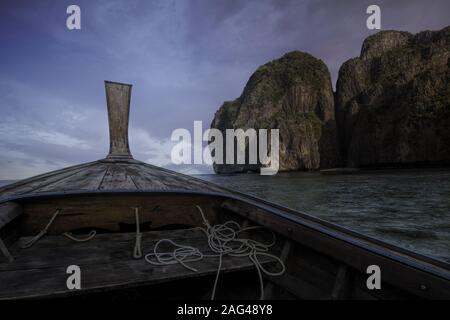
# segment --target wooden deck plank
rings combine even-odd
[[[19,249],[20,241],[11,248],[16,260],[12,263],[0,263],[0,299],[70,295],[96,291],[154,284],[190,277],[196,277],[215,274],[218,266],[218,258],[205,258],[201,261],[189,263],[192,267],[197,268],[198,272],[191,271],[178,264],[166,266],[152,266],[143,259],[137,260],[132,259],[131,254],[134,244],[134,233],[119,234],[101,234],[89,242],[83,243],[72,242],[59,236],[47,236],[30,249],[25,250]],[[143,248],[144,253],[152,252],[156,241],[163,238],[170,238],[181,244],[199,247],[203,252],[208,253],[207,239],[199,229],[186,229],[173,231],[155,231],[143,233]],[[254,267],[252,262],[247,258],[226,256],[223,260],[222,272],[230,272],[250,269]],[[66,269],[70,264],[75,264],[81,267],[81,283],[82,289],[73,291],[67,289],[66,284],[67,276]],[[262,263],[270,262],[263,257]]]
[[[134,247],[135,233],[114,233],[110,234],[98,234],[91,241],[85,242],[75,242],[63,236],[47,236],[38,241],[31,249],[23,249],[20,247],[32,237],[23,237],[9,248],[15,260],[14,263],[6,264],[0,264],[0,271],[6,271],[21,270],[41,268],[60,266],[66,266],[78,262],[78,264],[103,263],[109,263],[130,258]],[[147,232],[143,232],[142,243],[143,252],[148,253],[152,250],[156,242],[163,237],[169,237],[174,241],[181,244],[186,243],[206,248],[207,242],[205,235],[198,229],[185,229],[181,230],[174,230],[169,233],[157,231]]]
[[[41,188],[52,185],[63,179],[66,179],[82,171],[87,170],[96,163],[87,163],[85,164],[79,165],[59,170],[20,181],[4,187],[0,189],[0,200],[9,196],[14,195],[18,195],[23,194],[32,193]]]
[[[159,180],[158,176],[157,176],[146,170],[142,170],[142,166],[134,164],[127,166],[127,172],[132,176],[134,181],[139,189],[143,190],[144,189],[149,189],[157,191],[168,191],[170,188],[166,184]]]
[[[126,170],[126,166],[119,164],[112,163],[108,165],[107,170],[98,188],[100,190],[116,190],[120,189],[127,190],[134,190],[138,189],[136,185],[131,177]]]
[[[145,166],[140,164],[135,166],[136,169],[140,171],[138,177],[142,177],[141,181],[140,181],[143,185],[143,189],[149,189],[160,188],[165,191],[173,189],[184,190],[192,190],[192,186],[188,183],[180,176],[176,176],[168,174],[163,171],[157,170],[152,170]]]
[[[154,181],[160,181],[164,185],[166,189],[173,189],[195,191],[206,192],[204,191],[223,193],[225,192],[224,189],[202,180],[189,176],[185,175],[161,168],[145,163],[140,163],[136,165],[140,171],[142,176],[146,179],[144,182],[149,180],[153,181],[151,185],[147,185],[143,188],[148,189],[152,189]]]
[[[44,187],[36,189],[35,192],[57,192],[73,190],[97,190],[104,176],[107,169],[107,165],[105,164],[99,163],[94,166],[91,166],[79,171],[75,174],[59,180],[54,183],[48,185]]]
[[[13,220],[23,213],[23,209],[18,203],[12,202],[8,202],[0,204],[0,229]]]

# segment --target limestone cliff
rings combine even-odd
[[[336,116],[339,130],[341,151],[346,165],[352,167],[389,165],[394,164],[450,164],[450,26],[442,30],[434,32],[426,31],[414,35],[406,32],[384,31],[371,36],[364,41],[360,56],[344,63],[340,70],[336,90]]]
[[[367,38],[363,43],[360,56],[344,63],[340,69],[334,99],[328,70],[324,63],[308,54],[300,52],[291,52],[278,59],[259,67],[249,80],[241,96],[236,100],[224,103],[215,115],[212,126],[223,131],[228,128],[280,128],[280,170],[312,170],[343,165],[348,167],[438,165],[450,165],[450,26],[439,31],[427,31],[416,34],[396,31],[383,31]],[[260,165],[216,165],[215,172],[236,172],[257,171]]]
[[[211,127],[219,129],[225,134],[225,129],[247,128],[264,129],[280,129],[280,171],[301,170],[312,170],[327,167],[334,166],[337,161],[337,136],[335,130],[334,101],[329,71],[323,62],[306,53],[298,52],[291,52],[278,59],[259,67],[249,80],[245,87],[241,96],[233,101],[224,103],[216,113]],[[223,165],[215,164],[213,169],[217,172],[234,172],[257,171],[260,165]]]

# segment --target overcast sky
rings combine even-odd
[[[225,100],[232,100],[239,96],[247,80],[257,67],[292,50],[306,51],[321,59],[328,65],[334,83],[340,65],[349,58],[359,55],[363,39],[374,32],[365,27],[367,5],[378,4],[382,11],[382,28],[416,32],[427,29],[435,30],[450,25],[450,0],[423,1],[293,0],[232,0],[90,1],[70,0],[6,1],[0,0],[0,179],[17,179],[74,164],[100,159],[107,154],[109,145],[104,80],[133,83],[132,106],[130,120],[130,146],[135,158],[154,164],[182,170],[170,164],[171,132],[177,128],[192,129],[194,120],[202,120],[208,127],[215,112]],[[75,3],[81,7],[81,30],[69,31],[66,27],[66,7]],[[205,168],[190,168],[190,174]]]

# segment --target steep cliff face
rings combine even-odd
[[[292,52],[259,68],[250,78],[241,96],[236,100],[224,103],[217,112],[211,126],[224,132],[228,128],[280,129],[280,170],[310,170],[338,166],[343,163],[350,167],[394,165],[439,164],[450,165],[450,26],[440,31],[426,31],[414,35],[406,32],[382,31],[366,39],[363,44],[360,57],[351,59],[343,64],[340,70],[334,99],[328,70],[324,63],[305,53]],[[234,172],[257,171],[261,165],[222,165],[214,164],[215,172]],[[336,131],[339,135],[338,144]],[[336,120],[334,112],[336,105]]]
[[[339,129],[341,151],[347,166],[375,166],[391,164],[450,163],[450,26],[442,30],[434,32],[426,31],[415,35],[403,32],[389,31],[380,32],[366,39],[362,47],[361,55],[344,63],[340,70],[336,90],[336,116]]]
[[[324,63],[308,54],[300,52],[291,52],[278,59],[259,67],[255,73],[251,76],[241,96],[233,101],[224,103],[216,113],[211,127],[219,129],[225,134],[225,129],[247,128],[264,129],[280,129],[280,171],[301,170],[309,170],[334,166],[338,160],[337,139],[334,112],[334,100],[329,72]],[[214,170],[219,173],[224,172],[236,172],[257,171],[260,165],[226,165],[214,164]]]

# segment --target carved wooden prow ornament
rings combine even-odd
[[[110,139],[110,148],[109,153],[106,159],[117,160],[121,160],[134,159],[130,151],[128,137],[128,129],[130,105],[131,93],[132,85],[128,84],[113,82],[109,81],[105,81],[106,96],[107,102]]]

